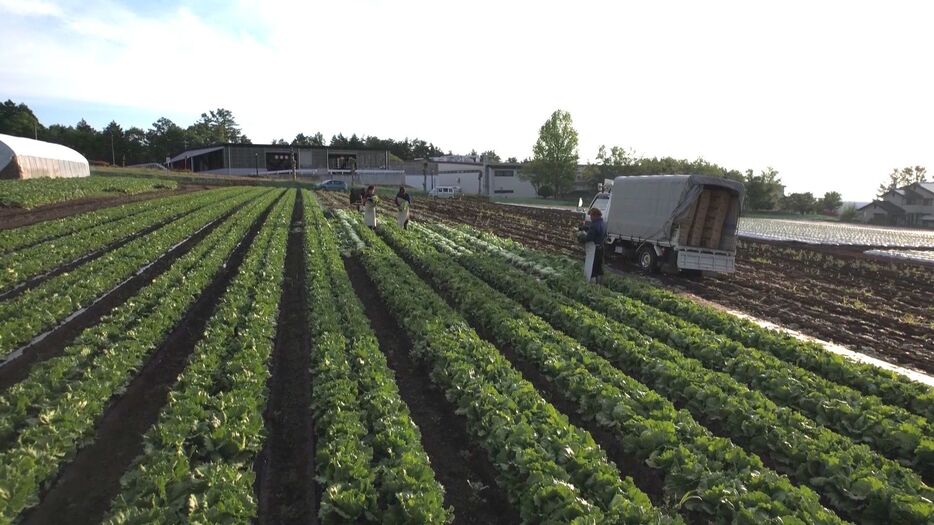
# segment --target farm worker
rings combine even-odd
[[[587,212],[591,219],[588,229],[584,232],[580,232],[579,237],[580,241],[584,243],[585,249],[584,272],[585,279],[589,282],[593,279],[599,283],[603,274],[603,268],[604,250],[607,236],[606,231],[606,225],[601,212],[598,208],[594,207]]]
[[[411,196],[406,191],[405,186],[400,186],[399,190],[395,198],[395,203],[398,210],[397,220],[400,227],[407,230],[407,225],[409,221],[409,210],[411,203]]]
[[[360,212],[360,208],[362,200],[363,192],[363,188],[358,188],[352,187],[350,190],[350,205],[356,205],[357,212]]]
[[[376,208],[379,199],[376,193],[374,184],[367,187],[367,188],[363,198],[364,206],[364,223],[371,228],[376,228]]]

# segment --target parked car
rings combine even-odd
[[[346,181],[340,180],[327,180],[317,185],[317,189],[333,191],[346,191],[348,188]]]
[[[428,197],[441,198],[452,198],[459,197],[462,192],[460,186],[439,186],[432,189],[428,192]]]

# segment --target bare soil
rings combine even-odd
[[[299,192],[291,221],[286,257],[283,289],[279,308],[277,332],[272,359],[271,375],[267,384],[270,393],[265,416],[268,437],[264,449],[257,459],[254,469],[257,473],[257,493],[259,505],[259,523],[264,524],[295,523],[316,523],[318,502],[314,479],[314,436],[311,409],[310,338],[305,295],[305,264],[303,218],[303,208]]]
[[[455,413],[456,407],[447,401],[443,393],[432,385],[427,368],[421,363],[415,362],[411,356],[412,343],[392,317],[360,263],[353,259],[345,259],[345,267],[355,291],[364,305],[367,316],[391,368],[395,374],[400,393],[422,435],[422,444],[429,457],[437,479],[445,489],[445,505],[454,507],[455,524],[517,524],[520,519],[505,493],[495,482],[495,470],[484,450],[470,441],[467,434],[465,418]]]

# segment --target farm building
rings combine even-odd
[[[914,183],[910,185],[892,190],[882,195],[882,199],[871,202],[858,210],[860,220],[865,223],[894,226],[934,228],[934,183],[927,182],[925,183]]]
[[[294,169],[299,176],[322,177],[334,177],[349,176],[354,170],[365,182],[394,184],[401,182],[401,170],[390,167],[390,153],[386,150],[354,149],[342,149],[319,146],[294,146],[270,144],[236,144],[226,143],[184,151],[167,160],[166,166],[174,170],[186,170],[198,173],[222,174],[243,176],[264,175],[280,173],[289,173]]]
[[[406,175],[406,185],[426,191],[438,186],[459,186],[465,194],[507,198],[527,198],[536,197],[537,193],[533,185],[519,176],[522,164],[498,163],[486,163],[482,158],[473,156],[445,156],[414,160],[401,163]]]
[[[65,178],[90,176],[89,163],[81,154],[67,147],[57,144],[20,137],[0,134],[0,179],[30,179],[44,177]]]

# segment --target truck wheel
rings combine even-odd
[[[650,272],[654,272],[657,267],[657,255],[652,245],[646,245],[639,249],[637,253],[637,263],[642,270]]]

